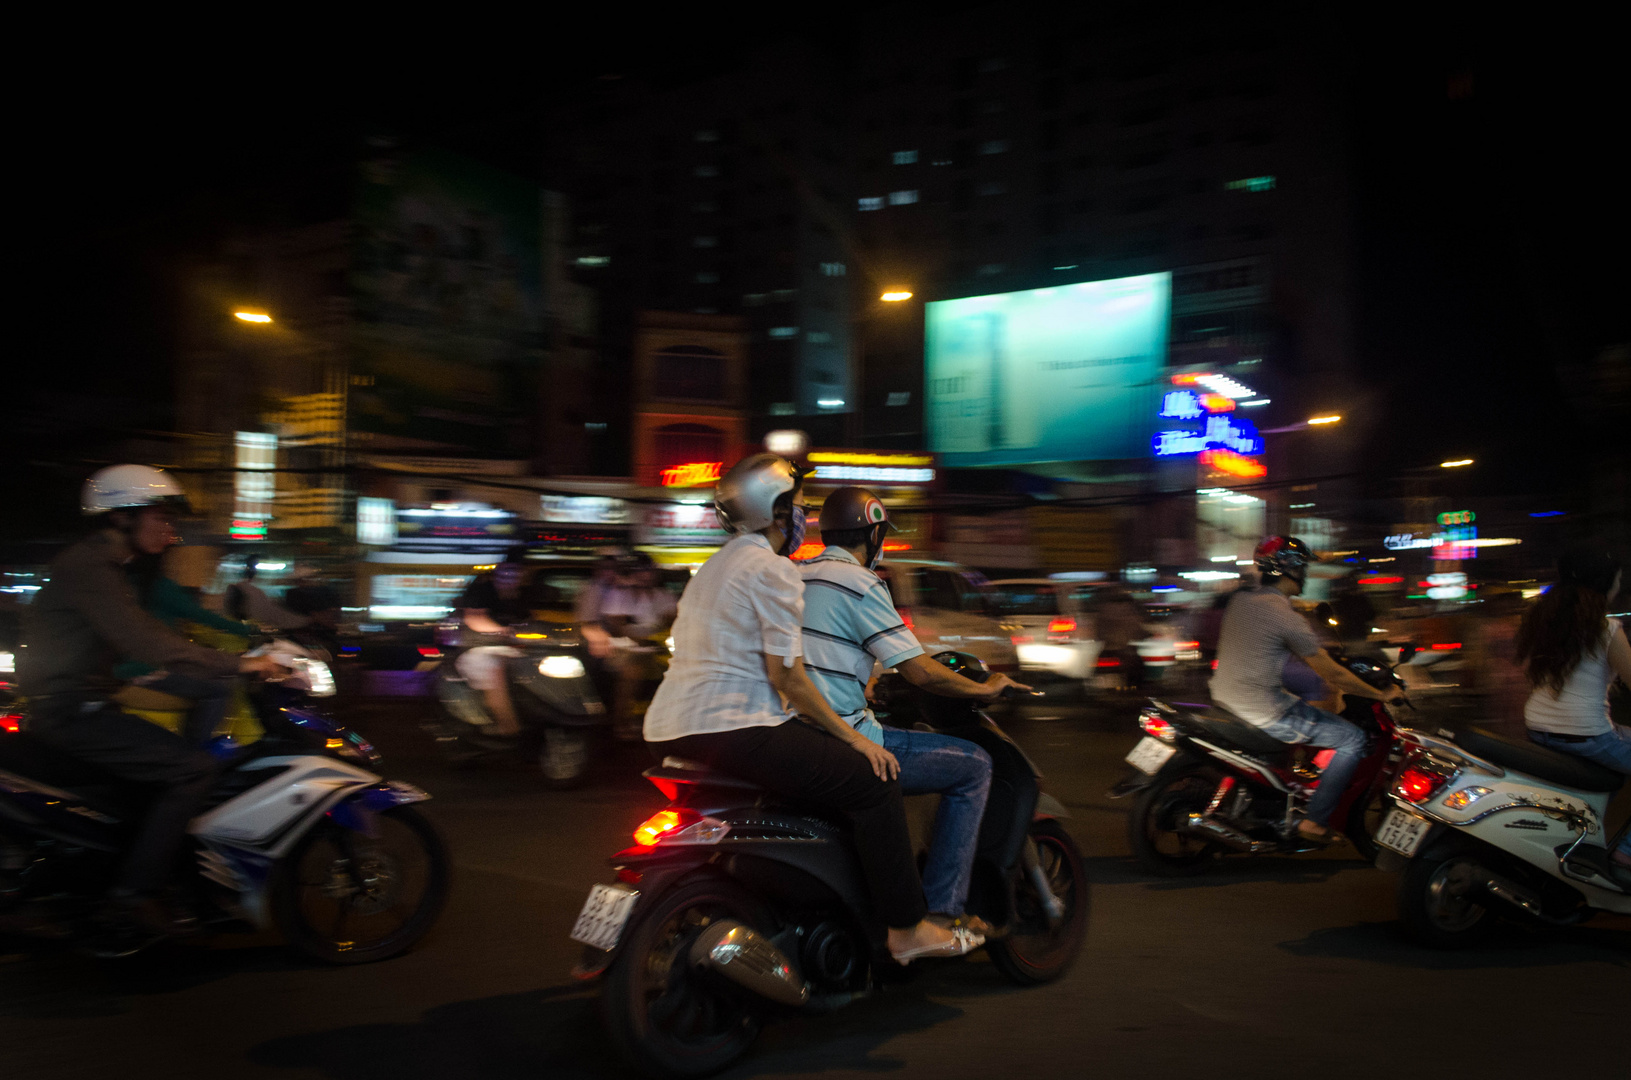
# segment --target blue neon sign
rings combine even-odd
[[[1154,456],[1175,456],[1201,453],[1209,449],[1227,449],[1239,454],[1248,455],[1260,453],[1263,448],[1263,441],[1252,421],[1219,415],[1208,416],[1204,427],[1198,430],[1189,428],[1157,432],[1153,440]]]
[[[1160,417],[1190,420],[1203,416],[1206,412],[1195,393],[1187,390],[1180,390],[1167,393],[1164,397]]]

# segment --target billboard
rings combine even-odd
[[[1148,455],[1159,407],[1171,304],[1171,274],[1160,273],[928,303],[926,319],[925,397],[930,449],[941,454],[944,465],[962,467],[1044,462],[1135,458]]]

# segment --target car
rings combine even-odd
[[[1016,578],[991,582],[1005,620],[1022,627],[1014,637],[1020,670],[1046,672],[1068,679],[1086,681],[1095,677],[1104,643],[1097,635],[1095,596],[1105,587],[1094,583],[1063,581],[1044,578]]]
[[[960,564],[922,557],[891,558],[877,569],[890,588],[895,606],[929,655],[950,649],[973,654],[993,671],[1013,675],[1020,669],[1014,637],[1021,633],[1020,625],[1004,618],[999,598],[984,575]]]

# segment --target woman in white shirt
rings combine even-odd
[[[737,534],[699,569],[686,588],[673,629],[674,653],[670,668],[644,716],[644,736],[659,752],[696,760],[779,793],[849,818],[863,875],[887,931],[889,951],[902,964],[916,957],[961,955],[984,942],[963,928],[948,929],[928,920],[898,781],[899,766],[894,756],[839,718],[811,681],[802,661],[803,580],[790,558],[805,534],[801,473],[790,461],[761,453],[736,465],[721,481],[715,503],[723,527]]]
[[[1620,591],[1622,575],[1618,562],[1605,550],[1590,548],[1570,552],[1559,561],[1559,578],[1524,617],[1517,636],[1517,655],[1533,687],[1525,708],[1525,721],[1531,740],[1549,748],[1585,758],[1611,769],[1631,775],[1631,728],[1614,723],[1609,716],[1608,692],[1616,676],[1631,686],[1631,648],[1622,625],[1608,617],[1609,603]],[[1631,873],[1631,834],[1628,830],[1612,856],[1616,865]]]

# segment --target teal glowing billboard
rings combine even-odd
[[[926,305],[925,405],[930,449],[942,455],[944,465],[959,467],[1147,457],[1159,410],[1170,317],[1171,275],[1159,273],[935,302]]]

